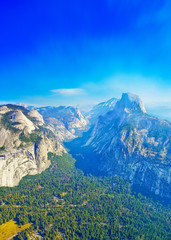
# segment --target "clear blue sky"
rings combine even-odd
[[[29,104],[44,105],[58,105],[62,104],[73,105],[84,105],[98,102],[113,97],[120,97],[122,92],[133,92],[139,95],[147,106],[164,106],[168,108],[171,102],[171,0],[165,0],[89,0],[83,1],[79,0],[47,1],[43,0],[17,1],[6,1],[0,3],[0,87],[1,91],[0,102],[25,102]]]

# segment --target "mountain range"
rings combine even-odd
[[[49,167],[50,163],[47,157],[47,152],[51,152],[61,155],[67,152],[63,145],[67,141],[65,145],[76,160],[76,166],[81,169],[86,173],[91,173],[97,175],[110,176],[119,175],[130,182],[132,187],[138,187],[164,198],[171,198],[171,142],[171,123],[167,121],[148,115],[142,102],[137,95],[129,93],[123,93],[121,99],[113,98],[96,106],[83,116],[78,108],[68,106],[32,108],[26,109],[25,107],[8,104],[0,107],[0,186],[14,186],[18,184],[22,177],[28,174],[35,174],[40,173]]]
[[[86,172],[101,175],[113,176],[117,174],[130,181],[133,186],[138,186],[162,197],[171,198],[171,127],[171,123],[148,115],[141,100],[136,95],[128,93],[124,93],[121,98],[116,104],[113,110],[107,112],[104,116],[100,116],[92,127],[84,134],[82,138],[75,139],[73,142],[67,144],[67,147],[71,149],[71,153],[77,160],[77,166]]]

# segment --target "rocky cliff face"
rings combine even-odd
[[[76,132],[81,131],[85,129],[88,122],[82,115],[78,108],[73,107],[69,107],[61,106],[59,107],[45,107],[37,109],[39,112],[44,118],[47,129],[48,128],[53,132],[60,141],[62,141],[76,138],[78,136]]]
[[[0,186],[16,186],[22,178],[28,174],[32,175],[40,173],[46,169],[51,164],[47,157],[47,152],[53,152],[60,155],[64,152],[66,152],[62,145],[56,139],[51,132],[45,128],[42,129],[43,122],[43,117],[36,111],[29,112],[25,108],[12,105],[9,105],[0,107]]]
[[[28,115],[34,119],[35,119],[35,120],[39,126],[43,126],[44,124],[43,116],[36,110],[33,110],[29,112]]]
[[[46,127],[52,131],[61,142],[65,140],[70,140],[76,138],[76,136],[72,132],[68,130],[63,122],[55,118],[52,118],[50,117],[46,119]]]
[[[99,174],[105,174],[111,176],[114,174],[118,174],[130,181],[132,185],[138,185],[162,197],[171,198],[171,123],[148,115],[147,115],[142,102],[136,95],[126,93],[122,95],[121,100],[117,102],[114,110],[109,112],[103,117],[101,116],[92,128],[81,138],[74,141],[70,145],[72,152],[77,159],[77,164],[85,170],[88,169]],[[78,156],[79,149],[80,151]]]

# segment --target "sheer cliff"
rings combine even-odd
[[[44,127],[44,121],[42,116],[35,110],[29,111],[23,107],[12,105],[5,105],[0,107],[0,186],[13,186],[17,185],[22,178],[28,174],[32,175],[40,173],[50,166],[50,162],[47,157],[47,152],[53,152],[59,155],[66,151],[59,141],[55,137],[51,131]]]

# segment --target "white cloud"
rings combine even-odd
[[[71,88],[67,89],[54,89],[50,91],[56,94],[59,94],[67,96],[76,95],[80,95],[85,94],[85,91],[83,89],[79,88]]]

